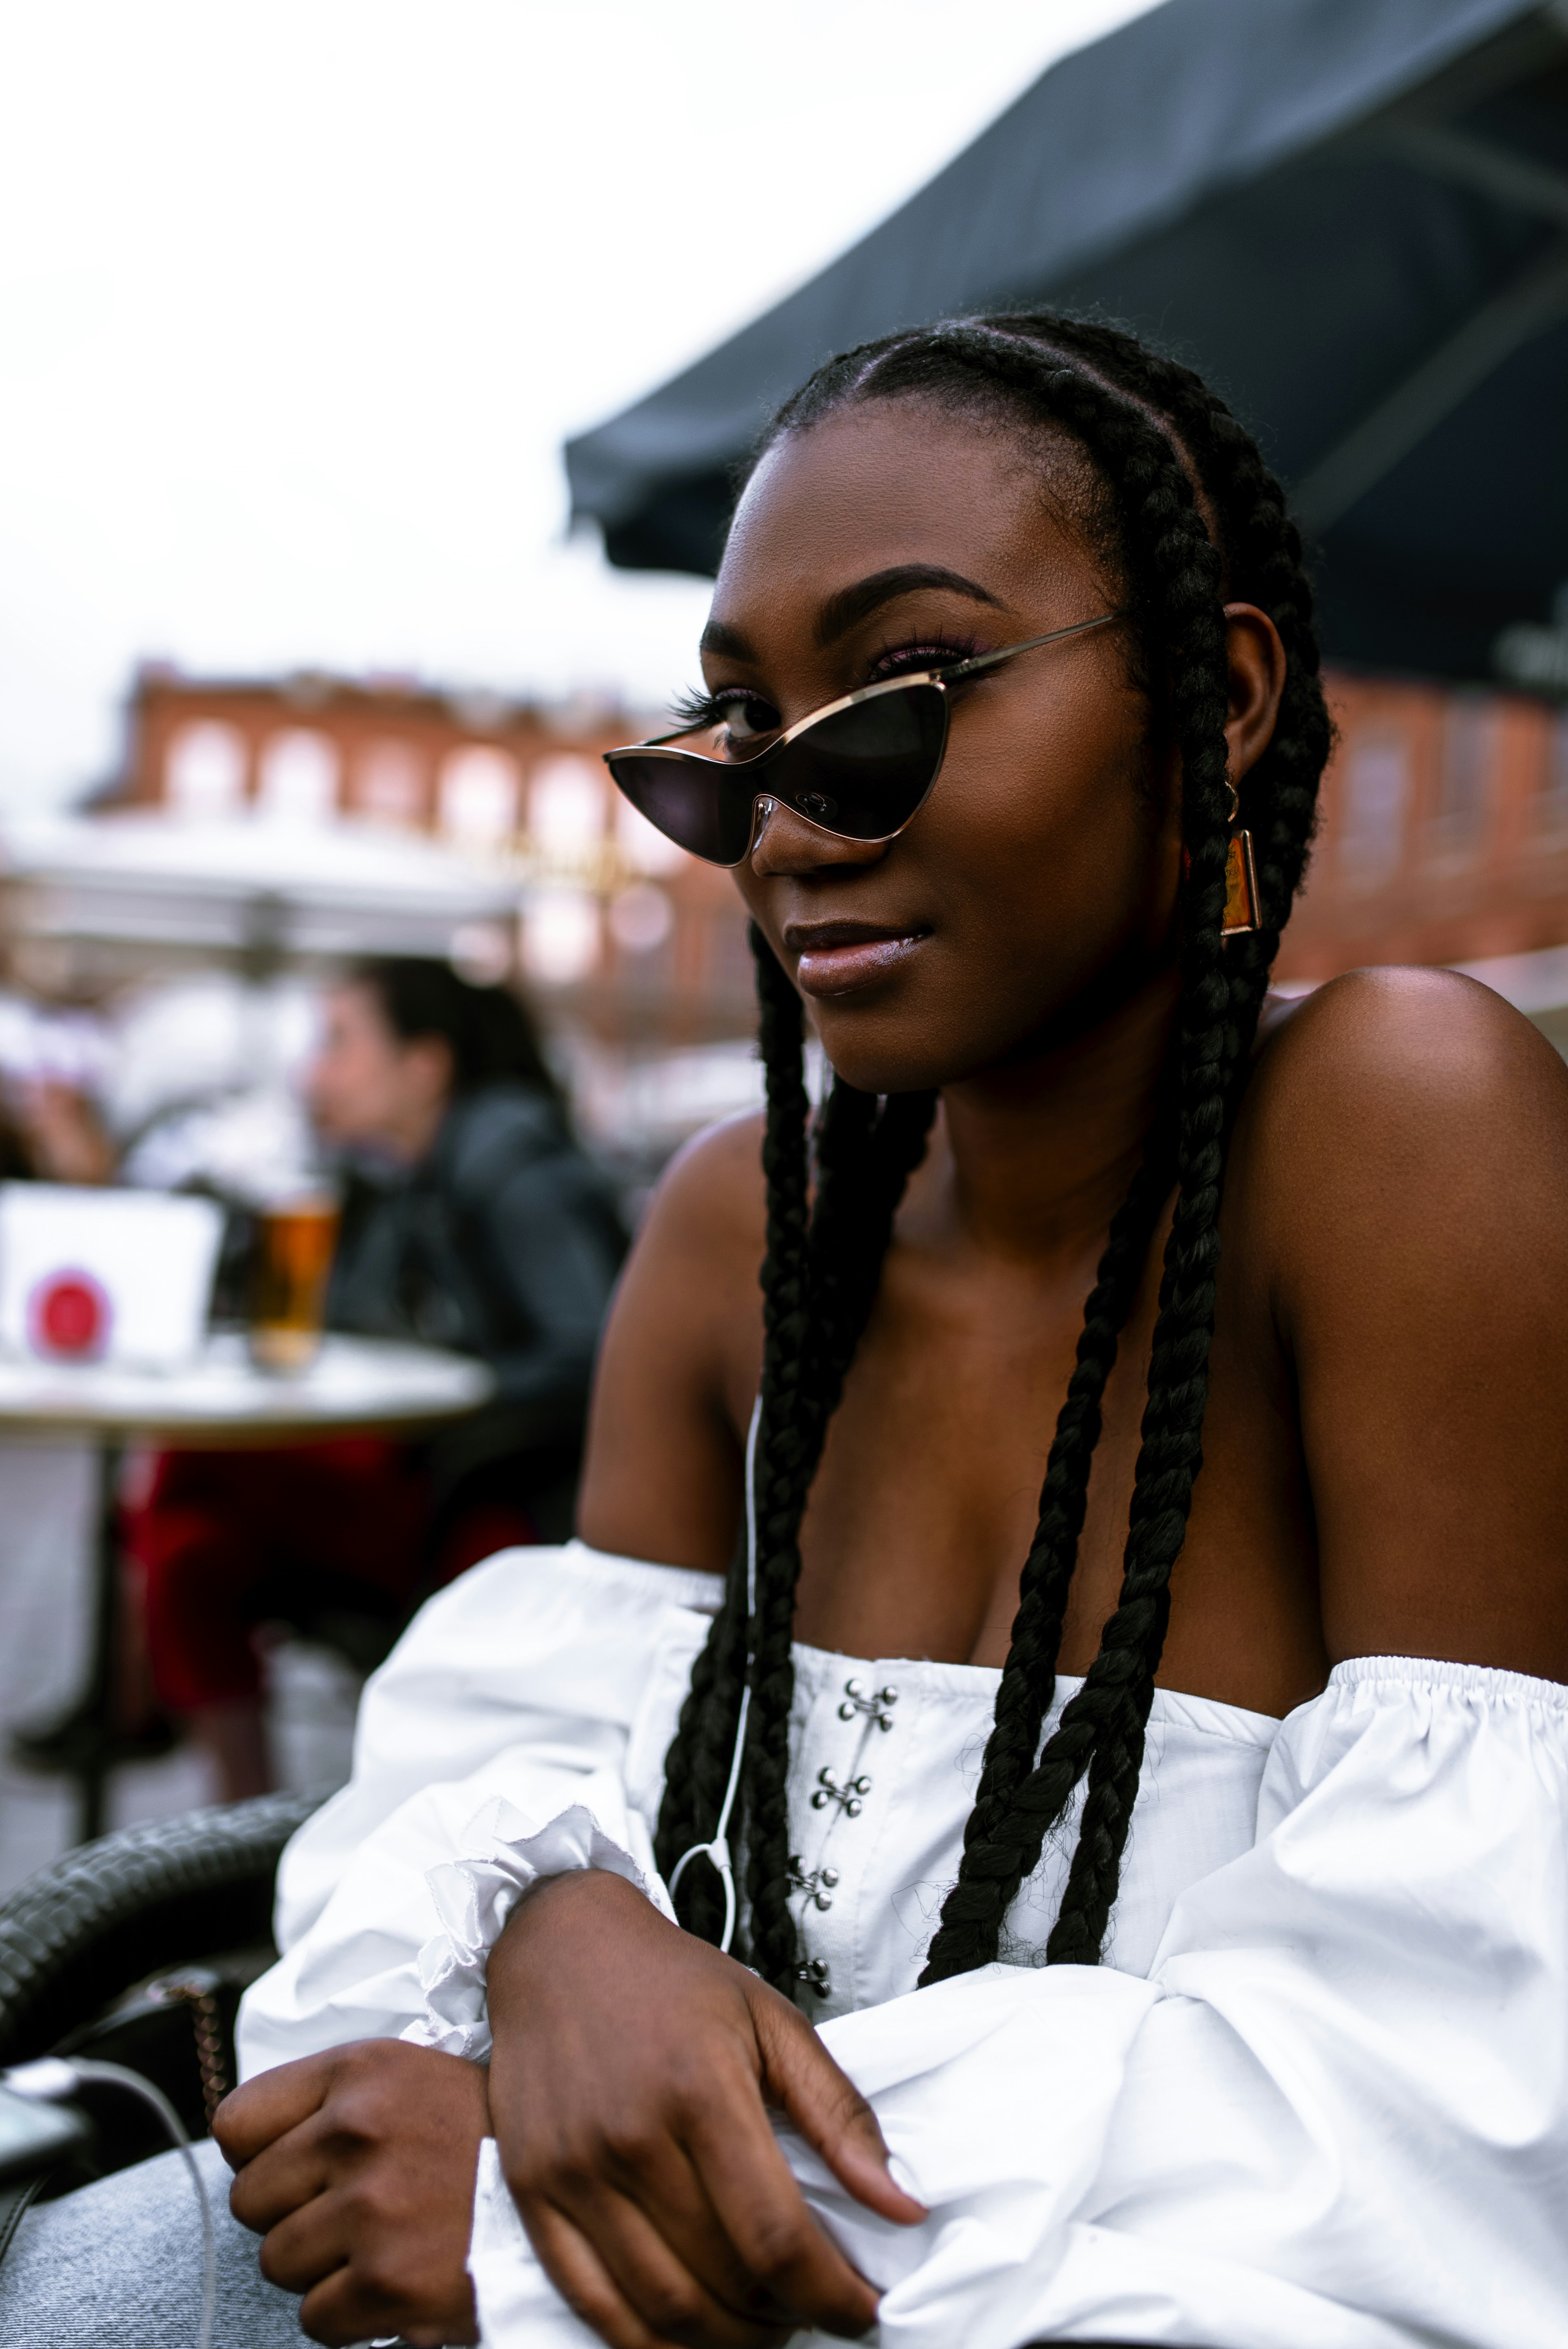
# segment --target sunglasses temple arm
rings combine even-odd
[[[936,677],[944,682],[965,677],[998,664],[1026,650],[1036,648],[1105,626],[1125,616],[1121,612],[1111,612],[987,654],[976,656],[937,672]]]
[[[689,736],[706,730],[702,725],[695,725],[683,728],[658,737],[650,738],[634,747],[641,749],[669,746],[677,743]]]

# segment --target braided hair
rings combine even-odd
[[[1010,1905],[1087,1777],[1079,1829],[1046,1961],[1099,1962],[1119,1883],[1177,1563],[1202,1457],[1225,1151],[1279,935],[1303,876],[1330,734],[1299,534],[1253,440],[1198,376],[1115,328],[1050,315],[1018,313],[944,324],[881,338],[827,363],[778,414],[757,452],[842,409],[875,400],[918,398],[1076,442],[1103,493],[1143,674],[1181,765],[1184,861],[1180,1000],[1164,1081],[1138,1172],[1108,1234],[1055,1433],[964,1854],[920,1980],[934,1982],[997,1958]],[[662,1869],[715,1832],[748,1676],[753,1692],[730,1839],[744,1870],[751,1962],[787,1994],[798,1980],[787,1806],[791,1640],[802,1513],[845,1376],[872,1306],[899,1198],[927,1143],[934,1094],[872,1098],[836,1080],[819,1123],[814,1201],[810,1178],[800,999],[754,929],[768,1102],[763,1159],[768,1188],[764,1365],[756,1462],[757,1610],[748,1636],[745,1559],[735,1564],[670,1747],[655,1847]],[[1163,1265],[1119,1596],[1085,1680],[1041,1751],[1106,1385],[1171,1189],[1177,1196]],[[1240,819],[1255,842],[1260,929],[1221,945],[1233,796],[1226,772],[1226,595],[1269,613],[1285,648],[1285,680],[1274,738],[1240,786]],[[680,1913],[688,1929],[717,1940],[724,1909],[714,1871],[693,1868],[682,1878]]]

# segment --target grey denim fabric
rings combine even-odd
[[[181,2157],[170,2151],[26,2213],[0,2267],[0,2349],[194,2349],[201,2302],[201,2243],[195,2196]],[[210,2139],[195,2148],[212,2202],[218,2250],[218,2292],[215,2342],[222,2349],[301,2349],[297,2299],[264,2281],[257,2265],[258,2239],[233,2220],[227,2207],[231,2171]]]

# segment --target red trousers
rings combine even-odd
[[[351,1437],[286,1448],[167,1452],[154,1462],[150,1490],[122,1513],[123,1537],[141,1594],[150,1670],[159,1701],[180,1713],[257,1694],[261,1671],[253,1626],[271,1616],[294,1619],[313,1608],[363,1610],[394,1624],[425,1581],[445,1582],[500,1547],[534,1537],[521,1510],[494,1504],[469,1510],[449,1527],[435,1562],[426,1556],[432,1511],[415,1454],[382,1438]]]

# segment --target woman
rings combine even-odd
[[[526,1011],[510,993],[466,982],[442,963],[391,957],[357,966],[330,994],[306,1092],[318,1134],[344,1161],[347,1197],[325,1315],[334,1329],[444,1344],[487,1360],[497,1376],[497,1399],[477,1414],[418,1446],[363,1435],[271,1451],[163,1453],[125,1525],[143,1609],[154,1692],[211,1755],[226,1800],[263,1792],[273,1783],[253,1632],[258,1620],[287,1619],[377,1660],[421,1588],[445,1582],[506,1544],[559,1539],[570,1527],[593,1350],[624,1243],[609,1190],[574,1141]]]
[[[1568,1644],[1560,1410],[1568,1315],[1568,1079],[1544,1043],[1486,991],[1438,974],[1362,975],[1330,986],[1257,1041],[1268,965],[1304,864],[1327,737],[1296,536],[1253,444],[1194,378],[1106,328],[1012,316],[890,337],[825,367],[776,422],[738,507],[705,642],[707,748],[744,761],[845,694],[1028,646],[954,681],[945,758],[927,691],[903,698],[868,802],[820,750],[740,776],[623,765],[644,802],[727,856],[758,930],[768,1123],[720,1129],[672,1171],[623,1281],[600,1366],[575,1548],[485,1567],[433,1604],[366,1696],[356,1784],[297,1840],[282,1875],[283,1963],[252,1992],[242,2032],[249,2080],[219,2116],[236,2210],[314,2338],[754,2345],[799,2331],[936,2343],[1545,2344],[1568,2319],[1561,2189],[1568,2150]],[[808,1154],[798,1065],[803,996],[838,1081]],[[1255,849],[1261,926],[1225,939],[1228,871],[1238,823]]]

